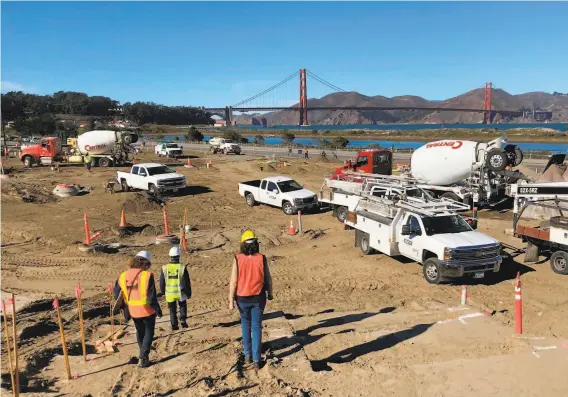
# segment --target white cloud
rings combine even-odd
[[[1,91],[2,93],[6,93],[12,91],[22,91],[30,93],[30,92],[34,92],[34,88],[26,87],[21,84],[16,82],[6,81],[2,81],[0,82],[1,86]]]

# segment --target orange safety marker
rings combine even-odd
[[[93,235],[90,234],[90,230],[87,213],[84,213],[84,219],[85,239],[85,245],[90,246],[92,242],[93,241],[100,236],[103,232],[102,230],[98,232]]]
[[[461,305],[466,305],[468,300],[467,286],[463,285],[465,286],[462,286],[461,301]]]
[[[515,330],[517,334],[522,334],[522,297],[521,290],[520,271],[517,274],[515,285],[515,304],[514,308],[515,314]]]
[[[166,205],[164,205],[163,208],[164,227],[164,234],[167,235],[165,236],[170,235],[169,229],[169,225],[167,213]]]
[[[19,368],[18,358],[17,341],[17,322],[16,317],[15,298],[14,294],[11,294],[11,298],[8,299],[8,303],[12,305],[12,327],[14,340],[13,341],[14,363],[14,368],[15,386],[16,396],[19,396],[20,391]]]
[[[288,231],[288,235],[295,235],[296,233],[296,229],[294,227],[293,222],[291,219],[290,224]]]
[[[63,326],[61,314],[59,304],[59,300],[56,295],[53,302],[53,306],[56,311],[58,320],[61,341],[64,358],[65,362],[67,379],[70,380],[72,379],[71,373],[68,355],[66,341]]]
[[[79,322],[83,355],[83,359],[86,363],[87,359],[86,344],[85,340],[84,323],[83,313],[82,300],[82,292],[79,283],[75,289],[75,295],[77,299],[78,310],[79,318]]]
[[[125,216],[124,208],[122,208],[121,215],[120,223],[119,227],[123,228],[127,227]]]
[[[12,388],[12,392],[13,396],[17,396],[15,377],[11,354],[12,350],[10,343],[9,328],[8,320],[7,316],[6,307],[4,300],[2,300],[2,309],[5,326],[5,339],[6,347],[8,358],[10,372]]]

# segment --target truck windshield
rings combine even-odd
[[[150,176],[164,174],[174,173],[174,171],[166,166],[158,166],[160,167],[155,167],[147,168],[148,172]]]
[[[278,187],[279,187],[281,192],[284,193],[295,191],[303,189],[301,185],[299,184],[294,180],[288,180],[290,181],[285,181],[277,183]]]
[[[167,148],[178,148],[178,145],[176,144],[167,144]]]
[[[424,226],[427,235],[431,235],[451,233],[458,233],[465,232],[473,230],[462,217],[458,215],[450,215],[452,216],[430,217],[423,217],[422,219]]]

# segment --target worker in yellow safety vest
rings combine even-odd
[[[136,329],[137,339],[140,351],[138,363],[140,367],[144,368],[150,366],[149,355],[154,335],[156,319],[162,316],[162,312],[158,303],[153,272],[148,271],[151,265],[151,254],[147,251],[141,251],[133,258],[128,261],[129,269],[121,274],[115,285],[114,294],[117,302],[122,300],[125,305],[125,316],[127,321],[132,318]]]
[[[180,314],[180,321],[182,328],[188,328],[187,319],[187,300],[191,298],[192,293],[189,273],[185,265],[180,263],[180,251],[179,246],[173,246],[169,252],[170,262],[162,267],[160,278],[160,296],[165,295],[170,314],[171,330],[178,330],[177,305],[179,302]]]
[[[84,157],[84,161],[86,169],[90,172],[91,172],[91,170],[93,159],[89,154],[87,151]]]

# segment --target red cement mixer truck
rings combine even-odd
[[[21,150],[19,157],[26,167],[31,167],[35,164],[42,165],[48,165],[54,162],[69,163],[84,163],[84,156],[88,153],[94,160],[94,166],[106,167],[113,166],[120,166],[128,162],[128,154],[137,151],[130,145],[138,141],[138,135],[130,131],[122,131],[94,130],[83,133],[76,138],[70,138],[65,146],[59,137],[42,137],[38,144],[27,146]]]

